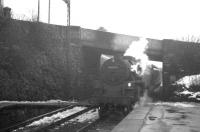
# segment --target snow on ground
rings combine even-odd
[[[0,101],[0,103],[77,103],[75,100],[69,101],[58,100],[54,100],[40,101],[10,101],[4,100],[6,101]]]
[[[96,120],[97,120],[99,116],[98,113],[98,109],[94,109],[96,110],[91,110],[81,115],[80,115],[77,117],[66,122],[62,124],[56,128],[55,129],[55,130],[59,130],[60,128],[64,127],[68,124],[73,123],[71,124],[84,123],[86,122],[91,123]]]
[[[188,96],[188,98],[192,98],[200,101],[200,92],[190,92],[189,90],[185,90],[176,94],[179,95],[181,95],[185,96],[183,95]]]
[[[192,99],[198,101],[200,101],[200,91],[196,91],[196,92],[191,91],[191,90],[189,87],[188,89],[182,88],[182,91],[176,91],[175,94],[176,95],[180,97],[183,97],[188,99],[188,100]]]
[[[98,116],[98,110],[96,109],[95,113],[94,110],[88,111],[88,112],[77,117],[71,120],[68,121],[71,122],[84,122],[92,119],[96,119]]]
[[[64,118],[73,114],[86,108],[87,107],[75,107],[69,110],[63,111],[65,112],[60,112],[49,117],[44,117],[44,118],[34,122],[28,125],[28,127],[43,125],[48,124],[52,124],[50,123],[55,122]]]
[[[196,105],[194,104],[189,103],[185,102],[175,102],[177,103],[171,102],[160,102],[153,104],[156,105],[165,105],[169,106],[182,107],[196,107]]]
[[[199,82],[200,78],[200,74],[196,74],[198,75],[194,75],[186,76],[182,78],[175,82],[178,84],[183,85],[185,85],[188,89],[191,85],[195,85],[193,84],[198,85],[200,84],[200,80]]]
[[[180,79],[173,84],[179,86],[177,91],[173,92],[176,93],[174,94],[181,98],[188,99],[188,101],[200,101],[200,74],[195,75],[187,76],[186,76]]]
[[[195,99],[200,100],[200,92],[195,92],[192,94],[193,95],[188,98],[197,98]]]
[[[35,121],[28,125],[24,127],[19,128],[13,131],[13,132],[20,131],[32,131],[28,129],[40,126],[44,126],[60,120],[71,115],[80,111],[86,108],[87,107],[75,107],[73,108],[62,112],[58,112],[58,113],[48,117],[45,117],[39,120]]]

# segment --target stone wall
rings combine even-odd
[[[73,26],[69,28],[64,26],[51,25],[42,23],[21,21],[9,19],[0,20],[0,100],[37,100],[60,99],[64,100],[73,98],[78,99],[83,99],[91,97],[95,89],[94,88],[98,79],[100,58],[101,52],[98,48],[87,46],[85,46],[81,39],[81,28]]]
[[[66,27],[51,25],[40,23],[34,23],[22,21],[12,20],[7,20],[1,23],[0,34],[0,100],[37,100],[60,99],[66,99],[70,97],[70,91],[71,87],[69,84],[70,78],[68,70],[68,60],[69,56],[68,55],[67,32]]]

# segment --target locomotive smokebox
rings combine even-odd
[[[114,57],[110,59],[106,61],[105,61],[101,67],[101,78],[103,82],[109,85],[117,85],[122,83],[127,80],[128,80],[128,79],[130,75],[131,64],[127,61],[123,59],[120,57]]]

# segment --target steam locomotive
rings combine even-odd
[[[101,65],[100,70],[100,82],[101,86],[97,89],[95,95],[94,94],[95,99],[95,103],[99,106],[99,114],[101,118],[108,111],[120,111],[125,115],[131,111],[134,103],[139,100],[139,98],[142,93],[144,85],[142,79],[139,75],[138,72],[142,69],[139,67],[136,68],[137,71],[132,71],[132,67],[136,61],[133,57],[127,56],[114,56],[107,60]]]
[[[159,96],[161,90],[162,78],[162,74],[161,70],[154,65],[149,65],[144,69],[141,68],[140,65],[137,65],[138,59],[137,61],[134,57],[128,56],[114,56],[110,58],[101,63],[100,72],[100,85],[96,90],[94,95],[95,105],[96,103],[99,107],[99,116],[101,117],[105,116],[107,112],[114,111],[120,112],[124,115],[128,114],[133,108],[133,106],[140,98],[143,94],[145,89],[148,89],[148,95],[154,98]]]

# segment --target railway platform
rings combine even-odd
[[[140,106],[136,108],[119,123],[111,132],[200,132],[200,104],[196,103],[192,103],[168,102],[161,102],[157,103],[150,103],[144,106]]]

